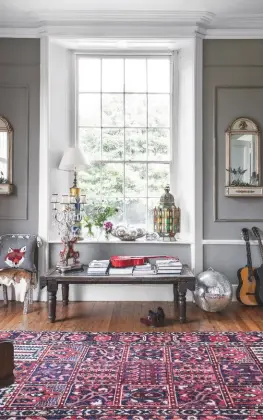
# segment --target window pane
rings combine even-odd
[[[103,94],[102,97],[102,125],[105,127],[112,127],[119,126],[123,127],[124,125],[124,120],[123,99],[123,95],[121,94],[111,95],[113,94]]]
[[[105,205],[117,208],[118,210],[118,212],[113,216],[109,219],[115,224],[119,223],[124,220],[123,219],[124,202],[123,198],[118,198],[104,197],[102,201]]]
[[[89,215],[93,215],[94,213],[94,209],[96,208],[109,206],[118,209],[118,212],[113,216],[109,217],[108,221],[109,220],[111,221],[115,224],[121,222],[123,219],[123,215],[124,203],[123,198],[102,197],[98,195],[94,196],[89,196],[87,199],[87,205],[85,205],[85,212]]]
[[[146,103],[146,94],[126,94],[125,97],[125,125],[128,127],[145,127],[147,126]]]
[[[80,128],[79,131],[79,145],[82,150],[89,160],[97,160],[101,159],[101,129],[99,128]]]
[[[165,160],[170,160],[170,130],[168,129],[159,128],[155,128],[153,129],[149,129],[148,132],[148,159],[151,160],[156,160],[160,161]]]
[[[128,196],[146,197],[147,189],[146,176],[147,178],[147,169],[146,164],[138,163],[127,163],[125,166],[125,195]]]
[[[146,130],[144,129],[126,129],[125,132],[125,159],[128,160],[146,160],[147,145],[147,141]]]
[[[78,74],[79,80],[79,92],[101,92],[101,60],[94,58],[79,58],[79,70]]]
[[[148,123],[149,127],[169,127],[170,123],[170,95],[166,94],[162,95],[163,94],[148,94]]]
[[[146,225],[146,199],[138,198],[127,198],[125,203],[126,217],[126,223],[128,224],[145,227]]]
[[[124,59],[102,59],[102,92],[123,92],[124,82]]]
[[[159,197],[160,195],[164,193],[164,189],[166,185],[170,183],[169,174],[170,165],[168,164],[163,164],[158,163],[154,164],[149,164],[148,167],[148,195],[151,196],[155,196]]]
[[[92,162],[89,166],[86,171],[82,171],[78,172],[78,183],[82,191],[82,194],[86,194],[88,197],[94,195],[92,196],[96,196],[97,195],[101,188],[100,185],[100,179],[101,165],[100,163],[96,163]]]
[[[146,59],[126,59],[125,62],[125,91],[128,92],[146,92]]]
[[[159,93],[159,92],[164,93],[170,93],[170,59],[148,59],[147,67],[148,83],[148,92]]]
[[[124,174],[123,169],[123,164],[119,163],[109,163],[105,164],[102,164],[102,168],[101,183],[102,183],[101,192],[97,191],[98,195],[100,192],[102,196],[106,195],[110,197],[114,196],[117,197],[123,195],[123,178]]]
[[[115,217],[110,219],[115,223],[128,223],[134,225],[147,227],[149,231],[153,231],[153,208],[159,204],[160,197],[164,192],[164,187],[170,182],[170,163],[161,163],[171,161],[170,138],[170,67],[171,61],[169,57],[161,56],[157,58],[142,56],[137,57],[127,56],[120,57],[106,56],[99,58],[85,56],[78,59],[79,64],[78,69],[78,140],[80,148],[92,163],[85,171],[79,173],[79,183],[87,197],[88,203],[87,207],[104,204],[118,207],[119,211]]]
[[[101,111],[100,98],[100,94],[80,94],[79,97],[79,125],[82,126],[88,126],[92,127],[101,125]]]
[[[109,160],[119,160],[124,158],[124,130],[122,129],[103,129],[102,132],[102,159]]]

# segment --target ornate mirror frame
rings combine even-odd
[[[261,185],[261,167],[260,144],[260,131],[258,125],[254,121],[249,118],[245,117],[239,117],[232,122],[229,126],[225,132],[226,148],[226,166],[225,170],[226,174],[225,185],[225,196],[230,197],[261,197],[263,194],[263,188]],[[255,136],[255,157],[256,155],[255,163],[256,181],[255,185],[242,185],[238,186],[234,185],[231,185],[231,135],[240,135],[244,134],[250,134]],[[240,169],[242,177],[242,168],[239,166],[238,170]]]
[[[9,121],[4,117],[0,115],[0,133],[7,133],[7,143],[8,141],[7,148],[7,177],[6,179],[1,176],[3,174],[0,174],[0,194],[3,195],[10,195],[13,191],[13,184],[12,186],[13,178],[13,172],[12,174],[13,164],[12,160],[13,152],[13,128]]]

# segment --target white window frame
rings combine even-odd
[[[175,196],[176,192],[176,147],[177,143],[176,139],[177,135],[178,103],[178,71],[177,52],[176,50],[170,51],[146,51],[135,51],[109,51],[73,51],[72,70],[73,75],[71,84],[72,88],[72,92],[71,96],[74,104],[71,132],[74,138],[74,144],[78,146],[79,142],[78,133],[78,93],[78,59],[81,57],[89,57],[102,59],[107,57],[118,58],[126,58],[124,57],[135,58],[143,57],[146,58],[153,58],[170,57],[170,161],[162,161],[162,164],[170,164],[170,187],[171,191]],[[144,160],[146,161],[133,160],[129,161],[121,160],[120,163],[124,163],[124,179],[125,177],[125,162],[140,163],[158,163],[155,161]],[[148,225],[148,166],[147,164],[147,193],[146,198],[146,229]],[[106,163],[116,163],[116,161],[105,160]],[[125,190],[124,188],[123,199],[125,203]],[[125,134],[124,136],[124,143],[125,141]],[[124,219],[125,217],[125,210],[124,212]]]

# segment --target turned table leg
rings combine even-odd
[[[180,323],[185,323],[186,321],[186,294],[188,286],[187,282],[179,282],[178,285],[178,297],[179,315],[179,319]]]
[[[62,296],[63,306],[67,306],[69,302],[69,284],[62,284]]]
[[[179,298],[178,293],[178,284],[173,284],[174,301],[174,302],[176,305],[177,307],[178,305],[178,296]]]
[[[56,280],[49,280],[47,285],[48,295],[48,317],[50,321],[50,322],[54,323],[56,318],[56,296],[58,288],[58,285]]]
[[[10,385],[14,383],[14,376],[13,372],[14,366],[14,352],[13,343],[10,341],[0,341],[0,388],[9,386]]]
[[[4,304],[7,305],[8,305],[8,293],[7,286],[5,285],[3,285],[3,294]]]

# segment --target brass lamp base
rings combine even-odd
[[[79,196],[80,196],[80,191],[81,191],[79,187],[73,186],[70,188],[70,195],[72,196],[76,196],[74,197]]]

